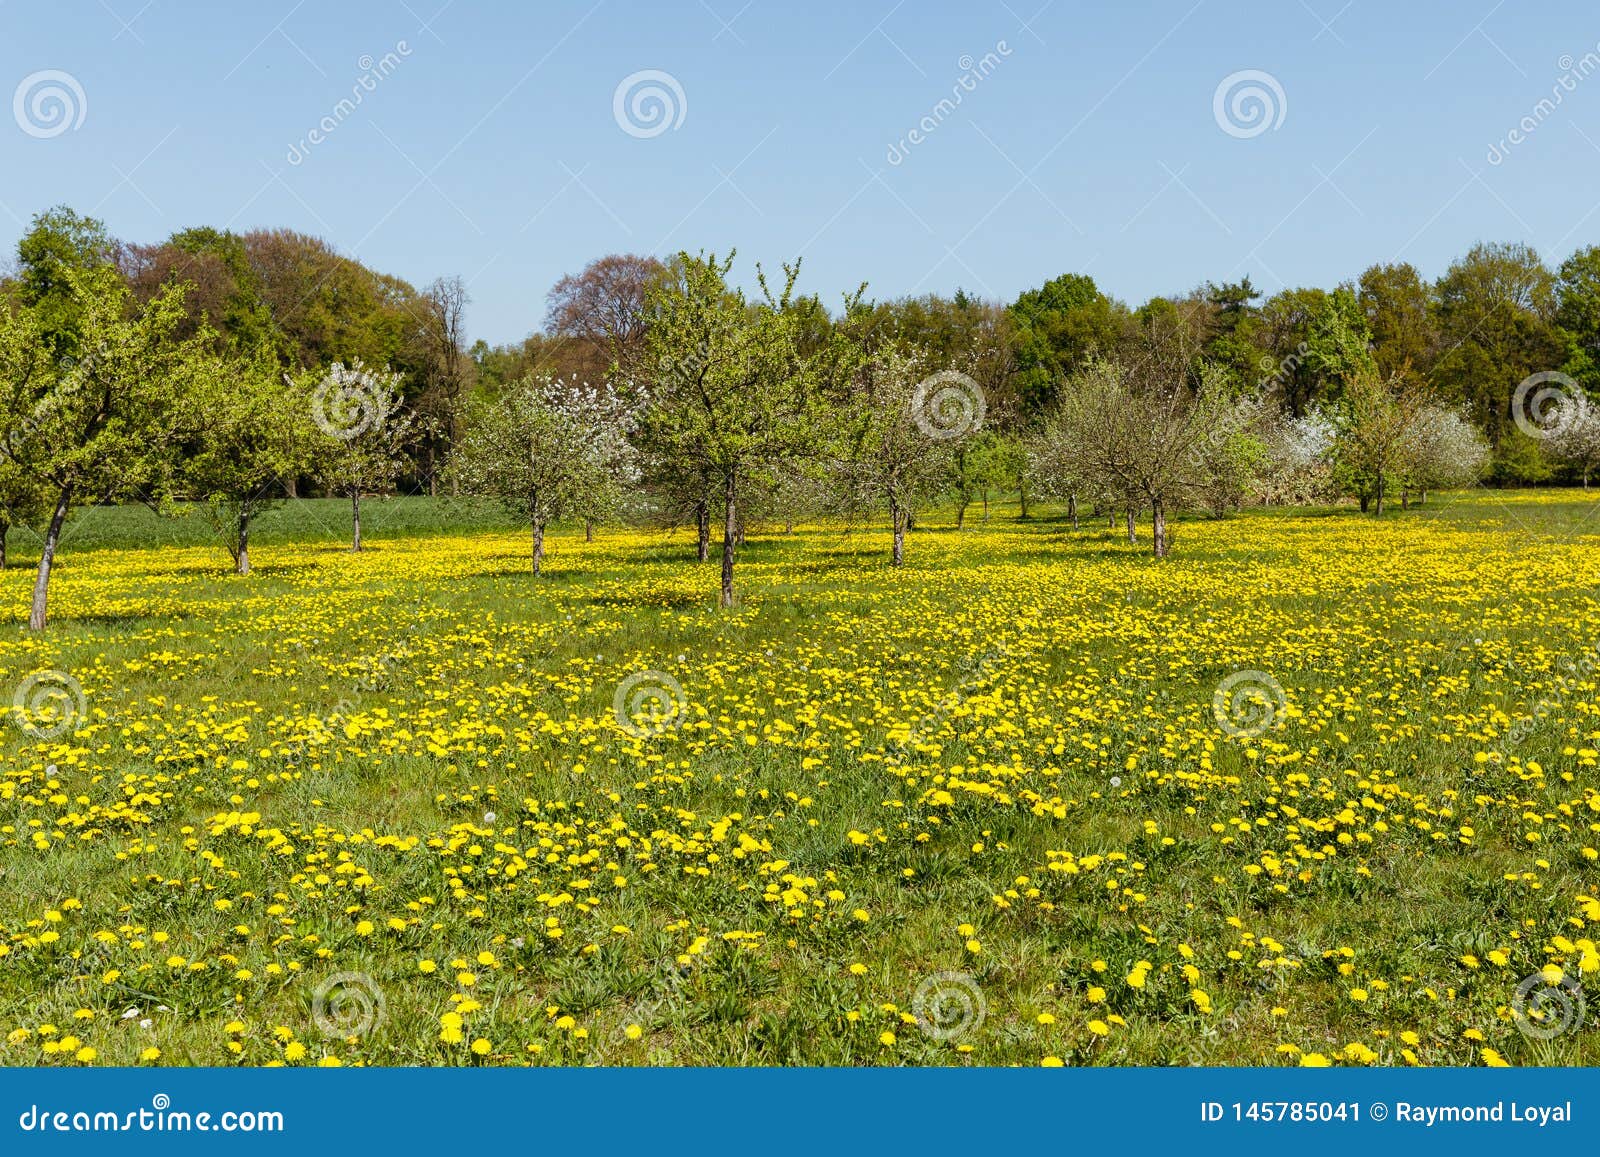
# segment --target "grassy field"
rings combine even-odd
[[[696,565],[688,536],[616,531],[555,536],[543,580],[528,575],[528,537],[483,510],[413,499],[369,506],[369,551],[342,550],[346,514],[336,502],[280,510],[255,538],[255,575],[239,579],[200,521],[159,522],[144,510],[90,510],[68,531],[45,635],[22,632],[31,571],[0,573],[0,685],[20,696],[0,745],[0,1051],[7,1064],[999,1064],[1600,1063],[1600,1039],[1581,987],[1600,967],[1600,793],[1597,782],[1600,521],[1580,493],[1448,495],[1378,522],[1349,511],[1271,511],[1175,526],[1175,557],[1156,564],[1117,531],[997,512],[960,533],[936,519],[910,536],[905,570],[891,572],[881,529],[822,527],[753,535],[740,561],[741,607],[716,610],[716,564]]]

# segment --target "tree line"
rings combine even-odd
[[[753,295],[735,284],[732,255],[604,256],[551,289],[543,327],[517,346],[466,345],[464,285],[443,277],[423,291],[359,265],[320,240],[285,231],[183,230],[159,245],[120,244],[95,220],[61,207],[39,214],[18,244],[14,273],[0,281],[0,566],[10,526],[38,526],[43,538],[29,626],[45,626],[50,572],[66,518],[74,504],[137,499],[164,513],[184,499],[205,510],[241,573],[248,573],[251,524],[274,502],[312,492],[349,499],[353,548],[360,550],[362,497],[402,490],[484,495],[503,503],[531,528],[533,573],[541,572],[548,525],[648,520],[693,526],[701,562],[720,529],[721,601],[734,602],[736,562],[747,524],[839,513],[888,517],[890,562],[899,566],[919,512],[949,502],[959,524],[998,493],[1063,502],[1075,528],[1086,507],[1137,536],[1137,519],[1148,516],[1154,555],[1170,550],[1169,516],[1184,510],[1221,516],[1248,502],[1320,502],[1347,495],[1373,511],[1484,477],[1498,485],[1588,478],[1600,461],[1600,415],[1587,400],[1600,383],[1600,248],[1580,251],[1552,272],[1524,245],[1478,245],[1430,285],[1409,264],[1378,265],[1336,289],[1290,289],[1263,300],[1248,279],[1126,307],[1077,273],[1059,277],[1003,306],[964,294],[873,302],[862,285],[831,307],[799,289],[799,265],[756,271]]]

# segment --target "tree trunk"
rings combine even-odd
[[[786,518],[785,532],[788,536],[794,534],[795,528],[795,522],[792,516]]]
[[[1419,491],[1419,505],[1426,505],[1427,497],[1428,492],[1426,488]]]
[[[986,523],[989,521],[990,514],[989,503],[989,497],[987,489],[984,489],[981,496],[982,508],[982,516],[981,520]]]
[[[904,552],[904,541],[906,514],[896,502],[891,501],[891,514],[893,541],[891,565],[897,568],[903,564]]]
[[[1590,468],[1585,467],[1583,473],[1583,489],[1588,490],[1590,487],[1590,480],[1591,472]]]
[[[0,523],[0,571],[6,570],[7,559],[6,554],[9,525],[4,523]]]
[[[236,561],[236,573],[247,576],[250,572],[249,545],[249,526],[250,516],[248,512],[242,510],[239,515]]]
[[[1384,510],[1384,501],[1385,479],[1381,471],[1377,477],[1374,513],[1376,517],[1381,517]]]
[[[708,561],[709,555],[710,528],[709,509],[709,503],[703,499],[696,504],[697,530],[697,561],[702,562]]]
[[[1028,520],[1029,516],[1028,501],[1028,495],[1026,486],[1019,486],[1018,491],[1020,511],[1019,516],[1019,520]]]
[[[1370,493],[1362,493],[1359,497],[1359,508],[1362,513],[1366,513],[1369,511],[1371,498]]]
[[[967,501],[963,501],[958,504],[956,529],[959,530],[963,529],[966,510],[969,504]]]
[[[68,485],[61,490],[46,533],[33,591],[29,623],[29,630],[42,631],[46,625],[48,592],[50,574],[62,527],[70,507],[72,488]]]
[[[534,577],[542,575],[542,565],[544,554],[544,536],[545,528],[542,522],[535,520],[532,524],[532,570]]]
[[[726,480],[724,534],[721,571],[720,605],[725,608],[733,606],[733,583],[737,529],[736,482],[732,474]]]
[[[284,482],[286,498],[295,499],[299,498],[298,491],[298,478],[291,476]]]
[[[1159,559],[1166,557],[1169,550],[1164,506],[1161,500],[1157,499],[1152,501],[1152,528],[1153,556]]]
[[[594,540],[595,523],[593,519],[585,519],[585,541],[591,544]]]
[[[1107,513],[1108,521],[1108,529],[1115,529],[1116,525],[1116,520],[1114,510]]]
[[[358,552],[362,550],[362,539],[360,505],[360,491],[358,487],[351,491],[351,497],[353,521],[353,541],[352,550]]]
[[[907,532],[915,530],[915,519],[914,512],[908,507],[903,510],[904,527]]]
[[[1410,489],[1407,487],[1402,489],[1402,511],[1409,510],[1410,502]]]
[[[1080,523],[1076,492],[1069,493],[1069,515],[1071,519],[1073,528],[1076,531],[1080,529]]]
[[[1136,529],[1136,518],[1134,510],[1131,507],[1126,510],[1126,526],[1128,541],[1132,544],[1137,544]]]

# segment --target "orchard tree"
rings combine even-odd
[[[922,384],[927,378],[925,361],[893,345],[878,352],[859,377],[858,392],[848,410],[854,417],[844,439],[848,454],[839,467],[851,507],[888,508],[892,537],[891,566],[903,565],[905,536],[913,509],[935,496],[946,473],[950,450],[948,442],[934,436],[937,431],[920,412]]]
[[[1416,489],[1425,504],[1429,489],[1468,486],[1480,480],[1489,465],[1490,451],[1481,433],[1457,410],[1429,403],[1419,408],[1408,430],[1404,454],[1406,474],[1402,492],[1402,508],[1408,507],[1411,489]]]
[[[31,631],[46,626],[50,577],[63,526],[74,502],[97,502],[113,496],[132,496],[149,501],[171,489],[174,447],[184,444],[198,423],[190,398],[195,347],[172,336],[183,317],[182,288],[170,287],[140,306],[113,269],[95,267],[63,272],[70,293],[65,303],[53,301],[47,324],[56,325],[69,316],[76,356],[52,362],[53,345],[39,318],[28,318],[29,306],[2,311],[0,346],[7,369],[0,383],[0,449],[6,458],[50,490],[51,507],[44,533],[29,619]]]
[[[179,467],[179,484],[185,492],[204,505],[205,515],[225,545],[240,575],[250,574],[250,530],[255,519],[284,500],[290,480],[313,467],[319,432],[311,420],[311,406],[304,390],[280,375],[276,362],[212,358],[196,369],[197,405],[204,424]]]
[[[1209,479],[1203,449],[1224,427],[1229,407],[1220,370],[1207,368],[1197,391],[1187,384],[1185,359],[1162,355],[1173,350],[1153,349],[1144,360],[1131,367],[1115,361],[1097,361],[1069,380],[1063,391],[1060,419],[1081,471],[1098,493],[1127,504],[1130,526],[1135,505],[1149,509],[1152,516],[1152,552],[1157,559],[1168,556],[1167,515],[1198,499]]]
[[[645,366],[651,376],[640,424],[640,441],[650,456],[668,458],[670,471],[681,477],[706,477],[722,513],[723,535],[720,604],[733,606],[735,562],[742,499],[771,482],[777,472],[816,455],[820,366],[838,366],[834,344],[847,339],[836,333],[823,338],[821,348],[802,349],[805,315],[793,307],[798,266],[785,266],[782,287],[775,292],[758,266],[759,299],[752,301],[726,281],[733,260],[680,253],[676,280],[650,290]]]
[[[532,533],[532,570],[535,577],[542,573],[546,528],[555,521],[572,517],[599,518],[615,510],[620,494],[618,467],[626,434],[623,408],[609,389],[558,381],[526,379],[474,419],[452,460],[451,473],[465,493],[494,499],[528,522]]]
[[[1545,445],[1556,458],[1570,466],[1581,476],[1584,489],[1589,489],[1592,474],[1600,467],[1600,406],[1581,393],[1574,392],[1563,404],[1556,419],[1544,433]]]
[[[414,418],[403,409],[399,374],[368,370],[359,359],[347,366],[335,362],[310,391],[311,415],[322,436],[317,445],[315,474],[331,493],[350,498],[352,513],[352,551],[362,551],[361,499],[364,493],[390,490],[407,464],[405,449]]]
[[[1416,445],[1416,425],[1426,403],[1421,391],[1399,376],[1384,379],[1373,369],[1359,374],[1348,383],[1338,419],[1339,428],[1335,448],[1335,473],[1342,488],[1357,498],[1364,513],[1370,506],[1377,517],[1383,515],[1385,496],[1392,485],[1403,481]]]

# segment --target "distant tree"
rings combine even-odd
[[[272,357],[279,348],[279,337],[270,311],[263,300],[242,239],[233,233],[209,228],[193,228],[180,231],[159,245],[124,245],[119,258],[123,273],[139,300],[148,300],[170,284],[187,285],[184,301],[186,317],[177,332],[185,340],[206,332],[216,353],[251,358]]]
[[[1387,379],[1403,374],[1427,377],[1440,351],[1440,340],[1435,321],[1431,292],[1416,269],[1408,263],[1374,264],[1363,272],[1358,282],[1357,299],[1371,336],[1372,353],[1379,375]]]
[[[542,574],[546,530],[551,523],[570,517],[599,517],[614,507],[620,481],[614,472],[624,437],[623,407],[609,387],[594,387],[532,379],[520,383],[474,417],[450,464],[463,492],[491,498],[528,521],[532,535],[532,573]]]
[[[352,511],[352,551],[362,551],[361,499],[365,493],[390,490],[406,465],[405,448],[412,430],[413,416],[405,410],[399,388],[400,374],[370,370],[358,359],[348,366],[337,362],[309,388],[313,419],[323,435],[316,443],[314,472],[330,492],[350,499]]]
[[[596,382],[614,370],[626,375],[644,348],[649,294],[667,280],[669,269],[654,257],[629,254],[613,254],[591,261],[580,273],[564,276],[552,287],[547,298],[546,331],[572,341],[580,346],[587,360],[579,376]]]
[[[118,247],[99,220],[81,215],[64,205],[37,214],[17,244],[17,296],[21,303],[32,308],[45,341],[55,358],[71,358],[79,355],[77,319],[81,310],[81,274],[114,268]]]
[[[465,336],[465,309],[470,300],[461,277],[437,278],[422,295],[419,305],[418,337],[421,345],[419,361],[422,386],[416,408],[420,416],[415,432],[422,439],[422,471],[431,494],[437,492],[437,464],[458,440],[463,407],[472,382],[475,363],[467,351]]]
[[[1047,410],[1064,380],[1093,357],[1114,355],[1126,338],[1131,324],[1126,308],[1100,292],[1092,277],[1081,274],[1065,274],[1045,283],[1041,288],[1023,292],[1007,311],[1013,336],[1019,401],[1025,413],[1038,413]]]
[[[1572,349],[1565,370],[1580,382],[1591,395],[1600,394],[1600,246],[1591,246],[1578,251],[1562,264],[1557,275],[1555,322],[1568,334]]]
[[[1511,400],[1517,385],[1532,373],[1556,369],[1566,361],[1570,344],[1555,324],[1555,279],[1532,248],[1518,244],[1479,244],[1452,265],[1437,286],[1438,314],[1444,351],[1435,364],[1432,377],[1444,401],[1466,405],[1470,418],[1484,430],[1497,452],[1496,478],[1502,481],[1532,481],[1500,448],[1511,432]]]

